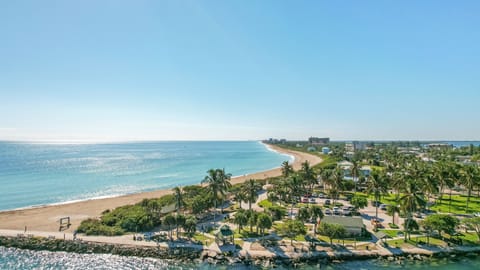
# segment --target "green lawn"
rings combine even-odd
[[[444,194],[442,201],[438,200],[436,204],[431,207],[431,209],[440,212],[445,213],[466,214],[465,209],[466,204],[467,196],[461,195],[452,195],[450,202],[449,196]],[[480,212],[480,198],[471,196],[470,198],[469,209],[468,213],[473,213]],[[449,206],[451,201],[451,207]]]
[[[211,245],[209,244],[213,243],[214,239],[207,237],[204,235],[200,233],[195,233],[193,237],[195,240],[199,241],[203,244],[207,243],[207,245]]]
[[[396,235],[400,232],[403,233],[403,231],[399,230],[393,230],[383,229],[378,230],[383,232],[389,236],[393,238],[393,237],[397,237],[399,235]]]
[[[271,207],[273,205],[272,202],[271,202],[267,199],[260,201],[258,204],[260,207],[265,208]]]

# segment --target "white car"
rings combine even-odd
[[[333,214],[336,215],[340,215],[340,211],[339,207],[333,207]]]
[[[332,210],[331,212],[330,208],[326,208],[324,212],[325,212],[325,215],[332,215]]]

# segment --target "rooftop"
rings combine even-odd
[[[322,222],[324,222],[332,224],[337,224],[341,225],[345,227],[350,227],[363,228],[364,226],[362,219],[362,218],[357,217],[353,217],[333,216],[325,216],[322,220]]]

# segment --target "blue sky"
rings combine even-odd
[[[352,139],[424,139],[479,140],[480,60],[480,3],[475,1],[174,1],[0,1],[0,139],[7,140],[235,140],[283,137],[290,139],[302,139],[312,136],[328,136],[335,140]]]

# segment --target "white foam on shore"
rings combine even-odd
[[[289,157],[289,163],[293,163],[295,160],[295,156],[290,154],[281,152],[271,148],[270,145],[264,143],[260,141],[259,143],[260,143],[266,147],[266,149],[272,152],[274,152],[281,155]],[[277,168],[279,167],[274,167]]]

